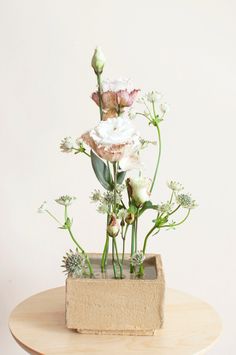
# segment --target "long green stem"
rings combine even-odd
[[[114,238],[112,238],[112,263],[113,267],[114,277],[117,278],[116,270],[115,257],[115,249],[114,242]]]
[[[137,242],[138,236],[138,217],[136,217],[135,222],[135,254],[137,252],[138,246],[138,240]]]
[[[71,237],[71,238],[76,245],[80,250],[85,257],[89,268],[90,276],[91,277],[92,277],[94,273],[93,274],[93,269],[88,256],[85,252],[84,250],[79,244],[75,238],[72,232],[70,227],[67,227],[67,229]]]
[[[62,226],[61,222],[48,210],[46,208],[45,212],[49,214],[48,215],[52,218],[59,224]]]
[[[101,272],[104,272],[106,268],[108,252],[109,248],[109,236],[107,232],[107,228],[109,220],[109,213],[107,214],[106,229],[106,240],[104,246],[101,262]]]
[[[169,216],[175,213],[181,206],[182,205],[178,205],[170,214],[169,212]]]
[[[115,163],[117,162],[113,163],[113,167],[114,181],[114,202],[113,211],[116,215],[116,208],[117,192],[117,163]]]
[[[162,147],[161,146],[161,137],[159,125],[158,123],[156,126],[157,127],[158,141],[159,145],[158,146],[158,156],[155,170],[153,178],[151,187],[150,192],[152,192],[156,179],[159,166],[160,162],[161,152]]]
[[[142,250],[144,255],[145,255],[147,243],[147,241],[150,236],[154,231],[156,228],[156,226],[154,225],[147,234],[144,240],[143,248]]]
[[[98,88],[99,104],[100,116],[100,120],[104,119],[103,118],[102,100],[102,94],[101,79],[101,74],[97,73],[97,80]]]
[[[125,248],[126,237],[129,226],[129,224],[126,225],[126,226],[124,235],[122,239],[123,241],[122,257],[122,266],[124,263]]]
[[[135,246],[135,221],[132,225],[131,238],[131,258],[134,254]],[[130,262],[130,273],[134,273],[134,267]]]
[[[179,223],[166,225],[160,226],[160,228],[165,228],[168,227],[166,228],[171,227],[175,227],[180,225],[185,222],[188,217],[190,213],[190,209],[189,208],[188,212],[183,220],[182,219]]]
[[[106,235],[106,239],[103,252],[102,256],[101,265],[101,272],[104,272],[106,268],[107,261],[107,257],[109,248],[109,237],[110,236]]]
[[[123,268],[121,262],[120,264],[119,254],[118,256],[118,251],[117,247],[116,240],[117,239],[113,238],[114,246],[116,254],[117,262],[119,266],[120,270],[120,277],[122,280],[123,276]]]

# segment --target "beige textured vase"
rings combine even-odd
[[[99,263],[102,255],[94,254],[89,257],[95,270],[95,279],[84,278],[84,279],[68,277],[66,281],[66,326],[70,329],[76,329],[79,333],[88,334],[105,334],[128,335],[154,335],[157,330],[163,326],[163,305],[164,299],[165,283],[161,259],[161,255],[151,255],[147,256],[144,263],[145,275],[144,279],[138,279],[128,273],[128,258],[126,261],[126,274],[124,279],[118,280],[112,278],[112,273],[106,275],[99,273]]]

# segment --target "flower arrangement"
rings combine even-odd
[[[170,181],[167,185],[170,190],[170,198],[164,203],[151,202],[152,192],[156,182],[161,155],[161,132],[160,127],[168,111],[168,106],[162,99],[160,92],[152,91],[137,99],[140,90],[133,88],[130,80],[119,79],[114,81],[102,80],[102,76],[105,63],[105,58],[100,48],[96,48],[91,63],[97,79],[97,91],[92,94],[92,100],[99,106],[100,120],[95,127],[83,134],[75,140],[70,137],[66,137],[61,141],[60,148],[63,153],[85,154],[91,163],[94,172],[104,191],[96,190],[91,194],[91,201],[97,204],[97,211],[106,215],[106,221],[104,247],[101,259],[101,272],[105,272],[108,264],[108,254],[111,249],[114,278],[121,280],[124,276],[124,263],[127,238],[131,241],[129,272],[137,277],[142,278],[145,272],[144,263],[149,238],[156,235],[164,229],[173,229],[184,223],[189,216],[191,210],[197,206],[191,195],[183,192],[183,186],[175,181]],[[72,231],[72,219],[68,213],[69,207],[75,198],[67,195],[54,200],[64,207],[64,220],[62,224],[47,208],[45,202],[39,207],[39,212],[45,212],[59,224],[61,229],[66,230],[69,234],[76,247],[75,251],[70,250],[63,259],[63,267],[67,275],[74,278],[81,277],[95,277],[92,263],[88,255],[76,239]],[[156,164],[152,178],[143,176],[141,158],[141,151],[152,143],[157,146]],[[140,238],[138,226],[139,219],[150,209],[155,211],[155,217],[150,228],[142,240],[142,249],[138,251],[138,242]],[[142,117],[146,123],[156,131],[157,137],[157,142],[148,141],[143,139],[135,127],[134,122],[138,117]],[[122,251],[118,251],[116,239],[122,238]],[[143,110],[135,111],[134,106],[135,101],[143,106]],[[180,209],[186,210],[184,217],[179,220],[177,216]]]

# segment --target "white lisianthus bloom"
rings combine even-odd
[[[141,206],[144,202],[149,201],[150,197],[151,181],[152,183],[151,179],[144,177],[140,177],[136,178],[128,178],[127,180],[127,184],[130,196],[132,197],[135,202],[137,206]]]
[[[126,91],[129,93],[133,91],[134,89],[133,85],[130,79],[124,78],[120,78],[113,80],[108,80],[110,79],[103,80],[102,84],[103,92],[111,91],[113,92],[117,92],[125,90]]]
[[[139,170],[141,170],[143,167],[143,165],[140,158],[140,155],[137,153],[131,155],[123,157],[120,161],[119,164],[119,170],[122,171]]]
[[[129,118],[121,116],[123,117],[111,118],[105,121],[101,121],[95,128],[86,133],[81,137],[85,143],[89,145],[95,152],[100,158],[113,162],[119,161],[125,157],[130,156],[137,152],[140,146],[139,139],[139,135]]]

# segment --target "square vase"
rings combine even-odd
[[[66,281],[66,326],[70,329],[74,329],[83,334],[104,334],[127,335],[154,335],[157,330],[163,326],[163,307],[165,287],[165,283],[161,259],[161,255],[147,255],[144,264],[145,275],[143,279],[136,278],[131,274],[129,276],[129,262],[127,257],[126,262],[126,274],[124,279],[113,279],[111,271],[105,275],[100,273],[100,266],[101,255],[97,254],[91,254],[90,259],[95,271],[95,278],[74,278],[68,277]],[[107,262],[111,265],[110,256]]]

